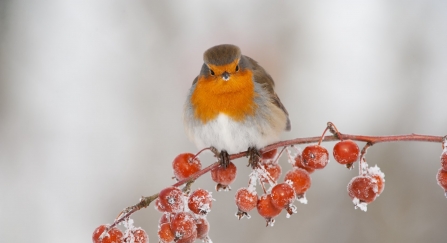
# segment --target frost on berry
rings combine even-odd
[[[353,199],[353,203],[358,207],[364,211],[366,211],[366,205],[361,204],[364,203],[368,204],[373,201],[376,197],[378,193],[378,187],[375,179],[370,176],[357,176],[352,179],[348,185],[348,192],[349,196]]]
[[[299,168],[295,167],[293,168],[287,172],[284,179],[286,181],[290,181],[298,199],[303,198],[305,199],[305,192],[310,188],[311,184],[311,179],[309,174],[306,170]],[[299,201],[303,203],[304,201]],[[307,203],[307,200],[304,202]]]
[[[201,215],[205,215],[209,213],[211,210],[212,203],[213,199],[211,195],[211,193],[206,190],[202,189],[198,189],[191,193],[191,194],[188,199],[188,207],[193,213]]]
[[[442,168],[440,169],[439,169],[436,177],[438,185],[442,187],[446,193],[446,198],[447,196],[447,171]]]
[[[171,223],[166,223],[159,225],[158,234],[159,242],[164,243],[170,243],[174,242],[174,239],[175,237],[171,229],[170,224]]]
[[[335,160],[339,163],[348,166],[348,168],[352,168],[352,164],[357,161],[360,152],[359,148],[357,144],[351,140],[344,140],[335,144],[334,148],[333,149],[333,155]]]
[[[260,215],[266,219],[267,225],[265,226],[273,226],[275,222],[273,218],[280,214],[282,210],[281,208],[276,208],[272,203],[271,198],[272,200],[271,194],[266,194],[262,196],[258,200],[257,204],[257,208],[259,215]]]
[[[93,243],[121,243],[122,237],[123,239],[123,234],[120,229],[119,229],[115,227],[111,228],[106,234],[105,231],[109,225],[101,225],[95,229],[92,235],[92,239]]]
[[[149,239],[147,234],[146,233],[143,229],[139,227],[135,227],[133,224],[133,219],[129,219],[124,221],[123,220],[123,224],[126,229],[122,243],[149,243]]]
[[[158,210],[162,210],[164,212],[175,213],[183,211],[184,207],[184,203],[185,197],[182,191],[179,189],[175,187],[169,187],[164,189],[159,193],[159,201],[158,203],[156,199],[156,207]]]
[[[376,164],[374,167],[368,167],[367,172],[368,176],[369,175],[375,179],[378,187],[377,196],[378,196],[383,192],[385,185],[385,178],[384,180],[385,175]]]
[[[287,183],[280,183],[282,184],[278,184],[272,188],[271,192],[272,202],[273,205],[278,208],[284,208],[290,204],[295,200],[296,196],[295,192],[291,185]]]
[[[175,238],[175,240],[190,239],[193,237],[194,241],[197,236],[197,233],[196,226],[194,218],[192,214],[188,212],[181,212],[176,214],[170,224],[170,226]]]
[[[447,147],[445,147],[443,153],[441,155],[441,167],[445,170],[447,170]]]
[[[354,198],[353,200],[353,204],[354,204],[356,209],[358,208],[363,211],[366,212],[367,210],[367,203],[362,201],[357,198]]]
[[[284,183],[278,184],[271,189],[272,203],[275,207],[279,208],[283,208],[286,209],[287,213],[287,217],[289,217],[294,213],[296,213],[296,206],[292,204],[295,200],[296,199],[296,195],[294,190],[292,186],[291,187],[292,182],[288,180]]]
[[[234,181],[236,177],[237,169],[235,165],[230,160],[230,162],[227,168],[222,168],[224,167],[219,166],[211,170],[211,177],[214,182],[218,183],[216,186],[216,191],[227,191],[231,190],[230,184]]]
[[[129,232],[124,238],[124,239],[123,243],[149,243],[149,239],[147,234],[144,230],[140,228],[136,228]]]
[[[309,145],[303,150],[302,155],[303,164],[308,167],[310,167],[314,169],[321,169],[325,167],[329,162],[329,154],[327,150],[323,147],[320,145]]]
[[[239,220],[240,219],[244,217],[250,218],[251,216],[247,213],[250,211],[254,208],[255,208],[257,204],[258,198],[257,194],[255,190],[251,190],[248,188],[239,188],[235,195],[235,201],[237,208],[238,206],[238,211],[236,214],[236,218],[237,216]]]
[[[171,221],[175,215],[176,214],[168,213],[162,213],[164,214],[160,217],[159,221],[159,225],[166,223],[170,223]]]
[[[195,159],[195,155],[191,153],[184,153],[177,156],[172,163],[174,174],[177,180],[181,180],[185,179],[189,177],[200,170],[201,170],[201,163],[199,159],[196,157]]]
[[[164,212],[165,212],[164,206],[162,205],[161,204],[159,199],[157,198],[154,203],[154,206],[156,210],[163,213]]]

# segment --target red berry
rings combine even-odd
[[[265,169],[269,174],[270,178],[274,181],[272,182],[277,182],[277,181],[281,174],[282,170],[281,166],[277,163],[265,163],[267,164],[263,164]],[[266,178],[262,176],[260,180],[264,183],[269,183],[269,180]]]
[[[109,225],[99,225],[101,226],[97,227],[93,233],[92,238],[93,243],[120,243],[123,237],[123,234],[119,228],[114,227],[109,230],[107,234],[105,234],[101,242],[100,238],[102,234]]]
[[[236,176],[237,169],[234,163],[230,162],[227,168],[222,168],[224,167],[219,166],[211,170],[211,174],[212,180],[218,184],[215,188],[219,190],[221,188],[225,190],[225,189],[229,188],[228,186],[235,180]]]
[[[205,218],[199,218],[196,220],[197,234],[197,239],[201,239],[201,240],[205,239],[208,235],[209,229],[209,223],[207,219]]]
[[[286,181],[290,180],[293,184],[291,185],[295,192],[298,197],[302,196],[310,187],[311,185],[311,178],[309,174],[306,170],[299,168],[295,167],[290,170],[285,176],[284,181]]]
[[[271,193],[271,201],[274,206],[278,208],[284,208],[291,204],[295,200],[296,196],[296,195],[293,188],[287,183],[280,183],[282,184],[278,184],[272,188]]]
[[[383,192],[385,184],[385,180],[384,178],[385,176],[383,172],[382,173],[380,169],[377,165],[373,167],[369,167],[367,171],[368,175],[372,177],[376,180],[377,186],[377,196],[378,196]]]
[[[447,192],[447,170],[443,170],[442,168],[438,170],[437,177],[436,176],[438,184],[440,186]]]
[[[171,222],[171,229],[176,239],[186,239],[192,236],[197,236],[196,226],[193,215],[191,213],[187,212],[181,212],[176,214]]]
[[[281,213],[282,208],[276,208],[272,202],[272,198],[271,194],[266,194],[262,196],[261,196],[257,203],[257,209],[259,214],[267,220],[267,222],[270,222],[272,218],[273,218]]]
[[[444,170],[447,170],[447,151],[445,152],[443,152],[441,156],[441,165]]]
[[[201,163],[199,159],[198,158],[194,158],[195,155],[190,153],[185,153],[178,155],[174,160],[172,164],[174,172],[174,174],[177,180],[181,180],[185,179],[189,177],[200,170],[201,170]]]
[[[165,213],[165,210],[163,206],[161,204],[159,199],[157,198],[154,203],[154,206],[156,210],[163,213],[164,211]]]
[[[149,243],[149,239],[148,236],[144,230],[140,228],[133,230],[130,231],[128,236],[124,239],[123,243]]]
[[[308,166],[305,166],[303,163],[302,159],[302,155],[300,154],[295,157],[295,161],[294,166],[300,168],[305,169],[308,173],[312,173],[316,170],[315,169]]]
[[[212,202],[212,198],[211,193],[206,190],[202,189],[196,189],[189,197],[188,202],[188,206],[191,211],[196,214],[198,214],[205,215],[211,211]]]
[[[170,243],[174,242],[174,239],[175,237],[171,229],[170,224],[171,223],[164,223],[159,226],[158,233],[158,237],[160,242],[163,243]]]
[[[357,176],[352,179],[348,185],[348,192],[349,196],[353,199],[356,198],[360,200],[360,202],[370,203],[371,202],[375,199],[378,193],[378,187],[376,181],[372,177],[368,176]]]
[[[377,196],[379,196],[383,191],[385,185],[385,181],[384,178],[377,174],[373,175],[370,176],[372,177],[376,180],[377,186]]]
[[[351,140],[344,140],[339,142],[334,146],[333,150],[333,154],[334,158],[338,163],[343,164],[351,164],[357,161],[360,152],[357,144]]]
[[[183,211],[184,206],[184,202],[183,200],[184,196],[183,192],[179,189],[175,187],[170,187],[163,189],[159,194],[159,201],[158,206],[156,202],[156,204],[159,209],[163,210],[163,212],[175,213]]]
[[[258,197],[255,190],[251,191],[247,188],[239,188],[235,195],[235,201],[237,206],[239,210],[246,213],[250,211],[257,206]]]
[[[162,213],[164,214],[160,217],[159,221],[159,225],[166,223],[170,223],[171,221],[175,215],[176,214],[168,213]]]
[[[321,169],[325,167],[328,164],[329,160],[329,155],[327,150],[323,147],[319,145],[309,145],[303,150],[302,154],[303,164],[308,167],[310,167],[316,169]]]
[[[278,151],[277,149],[273,149],[273,150],[266,152],[262,154],[262,160],[264,161],[271,160],[275,159],[276,155],[277,155]]]

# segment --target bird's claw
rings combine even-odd
[[[219,163],[222,168],[226,168],[228,167],[230,162],[229,155],[227,152],[228,151],[223,150],[219,153],[218,158]]]
[[[261,154],[260,154],[259,150],[254,147],[250,147],[248,150],[248,154],[247,155],[249,158],[249,162],[247,166],[247,167],[250,166],[254,169],[256,168],[261,158]]]
[[[218,149],[214,147],[210,147],[209,149],[214,155],[218,160],[219,164],[222,168],[226,168],[228,167],[230,162],[229,155],[227,151],[223,150],[219,152],[219,150]]]

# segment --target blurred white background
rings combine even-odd
[[[98,225],[111,222],[122,209],[137,202],[142,195],[150,195],[173,183],[171,165],[173,158],[181,152],[196,152],[197,148],[188,140],[183,130],[182,109],[189,87],[201,68],[203,51],[216,44],[231,43],[240,46],[243,53],[257,60],[275,78],[278,93],[290,113],[292,132],[284,134],[283,139],[321,135],[327,121],[333,121],[343,133],[374,135],[419,133],[443,136],[447,133],[446,95],[447,91],[447,2],[439,0],[384,1],[142,1],[97,0],[60,1],[0,0],[0,242],[90,242],[92,232]],[[209,217],[211,228],[210,237],[217,242],[444,242],[447,237],[447,200],[434,178],[440,166],[441,144],[403,142],[377,145],[369,149],[367,158],[370,165],[378,164],[386,175],[385,192],[363,212],[355,209],[346,191],[346,185],[358,170],[349,171],[332,160],[325,169],[312,174],[313,183],[307,195],[310,204],[298,205],[298,213],[288,220],[282,212],[273,228],[266,228],[264,220],[254,211],[252,219],[238,221],[235,216],[234,193],[212,193],[217,200]],[[157,242],[157,225],[160,214],[151,207],[134,214],[135,224],[147,230],[151,242]],[[244,160],[237,160],[239,173],[233,189],[246,185],[249,171]],[[207,174],[193,185],[214,191],[214,185]],[[204,166],[214,162],[209,155],[201,159]],[[291,167],[283,160],[283,172]],[[325,143],[331,154],[333,143]]]

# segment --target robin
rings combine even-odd
[[[227,167],[229,163],[229,154],[241,152],[247,150],[250,164],[254,169],[261,157],[259,150],[263,147],[279,140],[279,136],[284,130],[289,131],[291,126],[287,111],[274,90],[274,82],[271,76],[252,58],[242,55],[239,47],[228,44],[213,46],[203,54],[204,63],[199,74],[194,80],[188,94],[184,110],[184,121],[187,134],[199,148],[210,147],[218,158],[221,166]]]

